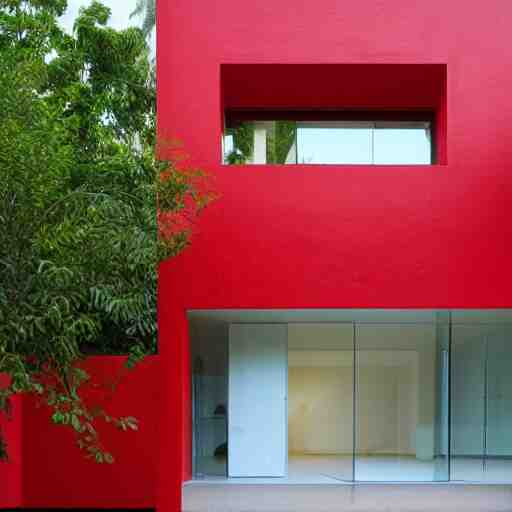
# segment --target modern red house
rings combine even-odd
[[[311,485],[321,498],[324,483],[348,487],[373,482],[512,484],[512,268],[510,257],[512,186],[512,147],[508,140],[512,117],[512,46],[510,34],[511,3],[499,0],[465,2],[388,0],[273,2],[175,0],[158,2],[158,100],[160,137],[181,140],[193,164],[206,170],[219,197],[202,215],[190,249],[160,267],[159,318],[166,415],[162,425],[160,509],[180,510],[183,489],[192,500],[195,492],[211,492],[209,506],[220,506],[228,491],[214,494],[218,485],[259,484],[269,491],[272,484]]]

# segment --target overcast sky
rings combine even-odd
[[[108,6],[112,11],[112,16],[109,24],[116,29],[124,28],[130,25],[137,25],[139,20],[134,17],[131,21],[129,17],[135,8],[136,0],[101,0],[103,4]],[[68,9],[66,13],[61,19],[63,24],[68,30],[72,30],[73,23],[80,7],[90,4],[90,0],[68,0]]]

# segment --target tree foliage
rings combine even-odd
[[[51,409],[52,422],[70,427],[77,433],[77,445],[98,462],[112,462],[113,457],[101,444],[94,423],[101,418],[122,430],[138,428],[135,418],[115,418],[81,399],[80,387],[91,378],[76,364],[88,353],[130,354],[126,365],[131,368],[141,357],[156,350],[156,305],[157,261],[178,254],[189,242],[194,219],[211,198],[201,171],[155,160],[156,91],[144,32],[134,27],[119,32],[106,26],[111,11],[96,0],[80,11],[72,34],[63,33],[56,20],[66,9],[66,0],[0,0],[0,112],[0,171],[3,177],[0,192],[0,372],[10,375],[10,385],[0,390],[0,411],[8,412],[13,393],[36,393]],[[0,457],[6,457],[6,445],[0,434]]]
[[[154,29],[156,25],[156,0],[138,0],[135,9],[130,16],[138,16],[142,17],[142,30],[146,37],[150,35]]]

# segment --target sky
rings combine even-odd
[[[121,29],[131,25],[137,25],[139,21],[138,19],[134,18],[130,20],[130,14],[135,8],[136,0],[101,0],[103,4],[109,7],[112,11],[112,16],[109,25],[117,29]],[[75,19],[81,6],[85,6],[89,4],[90,0],[68,0],[68,9],[65,15],[61,18],[61,22],[67,30],[71,31]]]

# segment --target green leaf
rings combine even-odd
[[[74,428],[76,432],[81,432],[82,430],[82,426],[78,417],[74,414],[72,414],[71,417],[71,424],[73,428]]]

